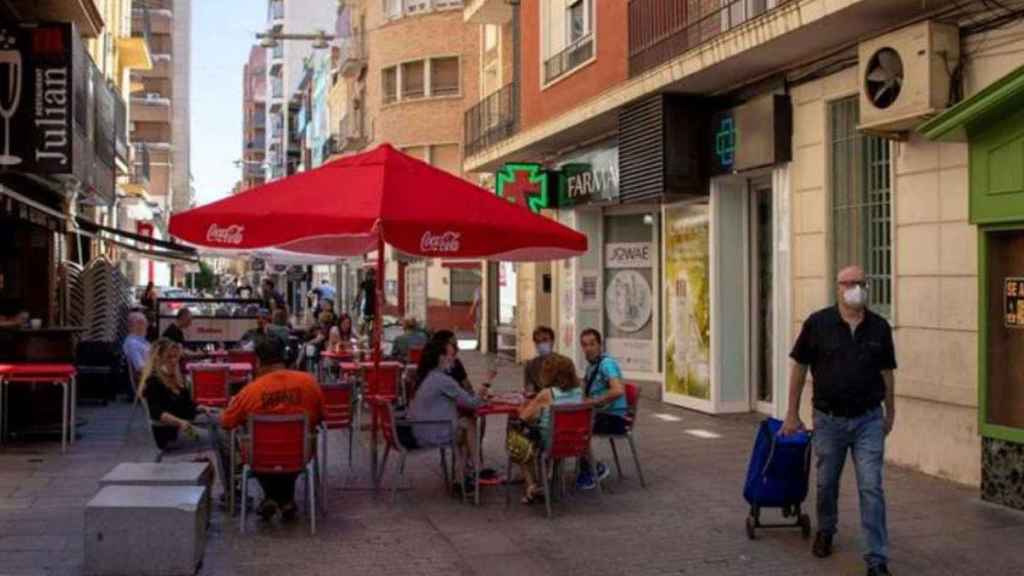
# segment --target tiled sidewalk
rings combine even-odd
[[[814,559],[798,530],[768,531],[755,542],[748,541],[743,528],[747,509],[740,493],[757,417],[713,418],[650,402],[641,403],[638,443],[649,486],[642,490],[626,455],[627,480],[609,482],[610,493],[572,495],[555,507],[555,519],[544,519],[543,506],[525,507],[518,504],[521,487],[515,486],[512,508],[505,509],[503,488],[485,488],[480,509],[444,495],[435,453],[410,458],[407,473],[413,484],[392,503],[389,494],[341,489],[344,457],[333,457],[328,517],[320,519],[318,534],[311,538],[303,521],[292,525],[259,525],[254,518],[246,535],[237,534],[237,521],[216,512],[200,575],[320,574],[515,575],[574,574],[601,575],[861,574],[856,486],[849,466],[845,478],[836,556],[827,560]],[[87,422],[75,447],[62,456],[56,444],[16,443],[0,447],[0,576],[30,574],[77,574],[81,573],[83,506],[96,491],[98,479],[118,462],[147,458],[148,452],[141,411],[127,435],[128,405],[80,409]],[[975,490],[892,467],[887,470],[892,566],[897,574],[1023,574],[1024,514],[980,503]],[[503,420],[491,420],[485,451],[490,466],[504,467]],[[500,376],[499,387],[512,388],[522,379],[516,367],[508,367]],[[469,371],[480,375],[482,362],[466,352]],[[366,467],[365,452],[357,453],[357,473]],[[693,430],[712,432],[712,439],[691,435]],[[607,445],[597,445],[598,454],[611,458]],[[337,449],[344,445],[341,435],[330,444]]]

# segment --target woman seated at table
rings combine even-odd
[[[519,418],[529,426],[525,433],[528,438],[536,444],[532,459],[520,464],[525,480],[525,494],[522,500],[523,504],[530,504],[543,497],[535,472],[537,455],[542,450],[549,445],[551,428],[550,406],[583,402],[583,391],[572,360],[559,354],[552,353],[544,360],[540,373],[540,383],[543,388],[529,403],[520,409]]]
[[[353,330],[351,317],[347,314],[343,313],[338,321],[337,325],[331,327],[329,334],[329,338],[327,348],[330,352],[340,354],[352,352],[354,348],[355,336]]]
[[[213,451],[217,456],[217,466],[223,487],[228,485],[224,482],[228,472],[228,454],[219,436],[218,414],[215,409],[194,404],[180,371],[181,345],[167,338],[160,338],[153,345],[143,372],[138,393],[140,398],[146,402],[151,422],[153,436],[158,448],[165,454],[181,454]]]
[[[457,430],[456,466],[465,478],[464,487],[468,492],[475,487],[466,462],[476,462],[476,421],[472,418],[459,418],[458,407],[474,410],[484,404],[484,399],[464,390],[447,372],[455,358],[455,346],[449,342],[433,341],[426,346],[417,371],[417,391],[406,414],[407,420],[414,421],[440,422],[441,424],[414,424],[398,427],[399,441],[408,449],[446,445],[452,441],[451,434],[453,428]]]
[[[306,336],[306,339],[301,347],[297,363],[299,368],[306,368],[308,364],[318,362],[321,351],[326,347],[329,336],[330,330],[335,321],[334,313],[329,312],[322,312],[318,318],[318,322],[311,327]]]

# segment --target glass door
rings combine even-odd
[[[751,183],[750,210],[750,264],[751,292],[750,313],[751,373],[750,377],[752,406],[757,411],[770,414],[772,410],[774,383],[773,356],[774,306],[774,274],[772,189],[770,183]]]

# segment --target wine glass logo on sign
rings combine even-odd
[[[0,166],[11,166],[20,164],[23,159],[10,153],[10,128],[11,120],[20,105],[21,95],[22,58],[20,51],[16,49],[16,37],[8,33],[4,28],[0,33],[0,116],[4,120],[3,141],[3,154],[0,154]]]

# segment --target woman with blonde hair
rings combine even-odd
[[[534,442],[535,448],[529,461],[520,463],[525,480],[525,494],[521,503],[530,504],[543,497],[535,472],[537,455],[542,450],[550,443],[551,422],[550,407],[558,405],[580,403],[584,400],[581,385],[573,361],[569,358],[556,353],[552,353],[544,359],[539,378],[542,389],[531,401],[520,409],[519,418],[528,425],[527,437]]]
[[[182,454],[212,451],[217,454],[222,486],[228,470],[228,456],[219,436],[219,415],[215,409],[194,403],[180,371],[181,345],[167,338],[160,338],[152,346],[149,357],[144,368],[138,392],[139,398],[146,403],[155,442],[163,454]]]

